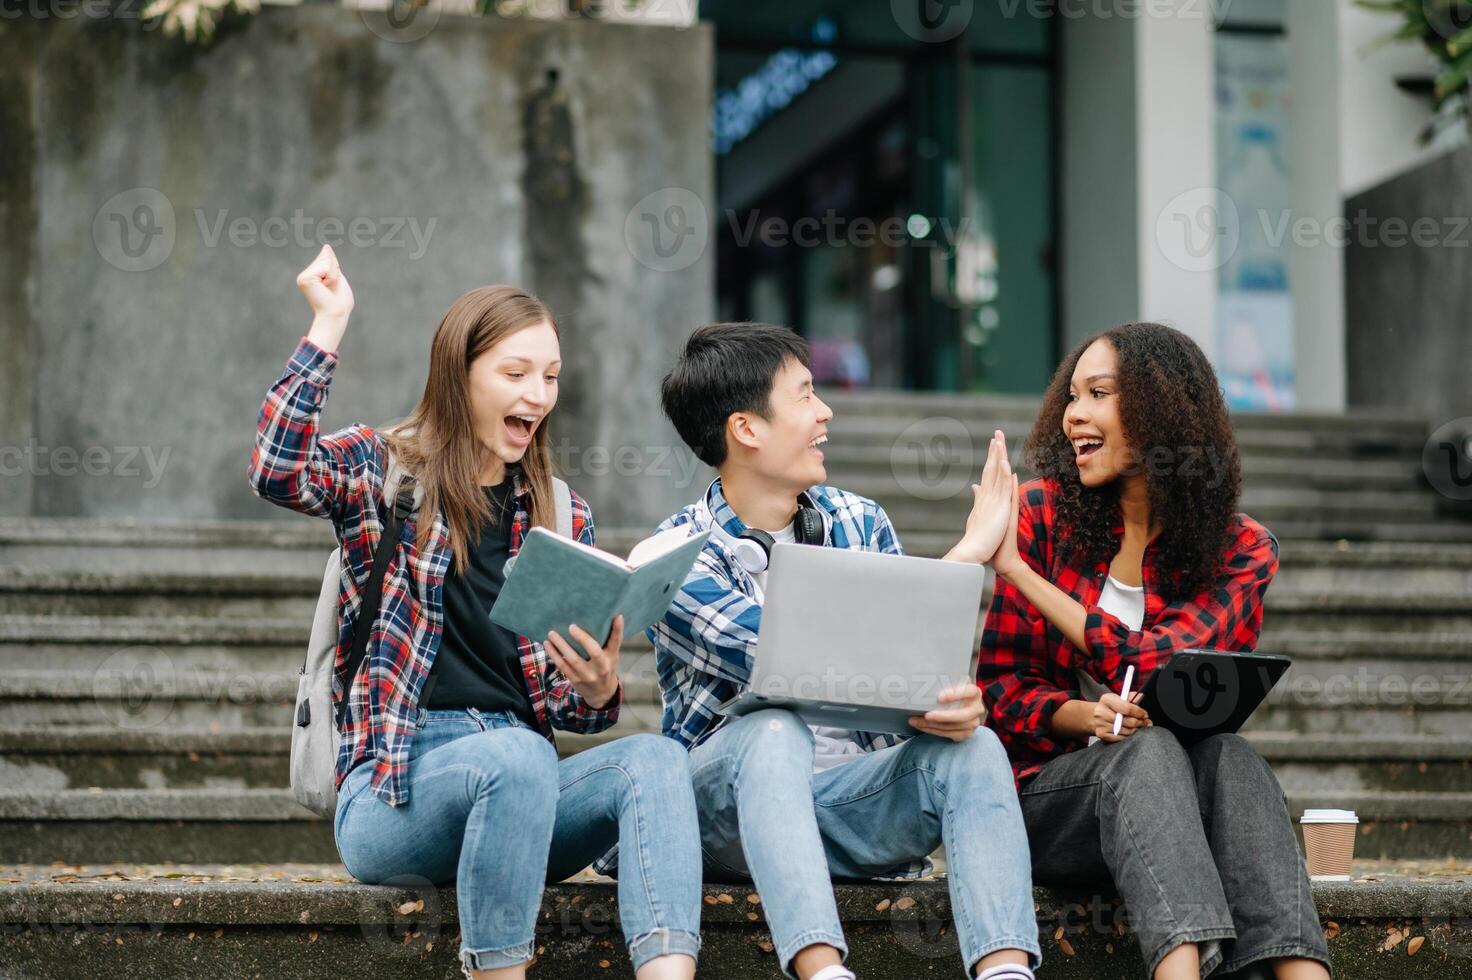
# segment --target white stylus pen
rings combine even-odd
[[[1128,702],[1130,697],[1130,690],[1134,673],[1134,665],[1128,665],[1125,677],[1121,696],[1124,701]],[[1113,726],[1113,735],[1118,736],[1121,730],[1124,715],[1121,713],[1117,713]]]

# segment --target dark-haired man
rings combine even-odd
[[[661,529],[687,523],[714,532],[667,614],[651,630],[664,702],[663,733],[689,747],[708,876],[755,880],[783,971],[802,980],[852,980],[830,878],[917,877],[929,872],[927,856],[942,841],[946,847],[952,904],[966,970],[989,980],[1029,980],[1040,957],[1027,840],[1006,755],[992,731],[978,727],[984,708],[974,683],[940,694],[945,707],[911,719],[915,737],[809,727],[792,711],[769,709],[726,720],[715,707],[743,690],[749,680],[761,618],[767,557],[780,540],[900,555],[899,543],[884,511],[872,501],[826,485],[822,447],[832,413],[814,390],[806,342],[784,327],[744,323],[703,326],[690,337],[661,390],[664,410],[695,454],[720,474],[701,499],[664,522]],[[990,559],[1008,526],[1015,486],[998,433],[994,438],[965,533],[947,559],[980,563]]]

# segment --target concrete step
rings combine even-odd
[[[1289,630],[1298,633],[1312,632],[1327,640],[1351,634],[1371,633],[1380,635],[1427,636],[1465,635],[1472,627],[1472,602],[1458,592],[1406,594],[1372,591],[1325,593],[1299,593],[1281,592],[1269,588],[1264,601],[1264,629]]]
[[[71,734],[12,730],[0,744],[0,764],[11,778],[0,792],[0,861],[327,861],[333,852],[330,823],[320,821],[325,837],[302,825],[317,819],[294,801],[284,783],[289,733],[253,730],[230,739],[218,733],[126,733],[107,746],[105,733],[95,729]],[[1322,737],[1292,747],[1286,737],[1254,731],[1251,735],[1278,768],[1295,818],[1309,805],[1353,809],[1359,814],[1362,855],[1415,858],[1472,856],[1472,791],[1448,789],[1448,784],[1465,784],[1470,734],[1439,749],[1428,749],[1428,739],[1398,739],[1398,756],[1388,750],[1335,753]],[[566,754],[638,730],[622,721],[610,733],[559,740]],[[74,786],[73,775],[105,781],[137,781],[148,786]],[[1408,789],[1369,789],[1403,777]],[[1443,776],[1437,790],[1414,788],[1435,780],[1432,767]],[[275,784],[261,784],[275,768]],[[183,787],[168,783],[170,775],[186,783]],[[1418,749],[1429,757],[1411,761]]]
[[[38,977],[97,975],[192,980],[203,972],[232,977],[264,976],[292,980],[360,973],[441,980],[458,974],[458,909],[454,886],[357,884],[338,864],[200,865],[0,866],[0,923],[15,976]],[[1361,980],[1417,980],[1458,976],[1472,946],[1472,878],[1462,866],[1359,862],[1353,882],[1314,882],[1314,897],[1330,941],[1336,975]],[[894,978],[954,974],[960,961],[946,883],[942,877],[917,882],[837,884],[834,892],[851,947],[850,964],[863,976]],[[1072,883],[1036,889],[1034,898],[1044,958],[1039,980],[1116,980],[1138,976],[1142,965],[1136,940],[1114,916],[1118,901],[1111,887]],[[550,980],[632,976],[617,926],[616,886],[584,875],[544,891],[538,934],[536,976]],[[781,977],[757,894],[748,887],[705,885],[700,976],[720,980]]]
[[[1328,735],[1339,736],[1367,734],[1387,737],[1417,735],[1458,738],[1472,734],[1472,707],[1463,690],[1456,699],[1444,698],[1413,703],[1409,694],[1384,695],[1373,689],[1368,693],[1352,684],[1346,693],[1335,687],[1314,696],[1310,693],[1296,696],[1290,701],[1276,691],[1246,724],[1245,730],[1254,733],[1290,733],[1300,735]]]
[[[195,862],[332,861],[336,855],[331,824],[299,806],[285,788],[188,788],[184,789],[0,790],[0,863],[159,861]],[[1313,791],[1299,797],[1288,787],[1289,803],[1296,820],[1306,806],[1354,809],[1361,819],[1358,852],[1366,857],[1472,859],[1472,792]]]
[[[19,670],[0,675],[0,727],[65,726],[108,726],[137,731],[176,726],[214,727],[223,730],[279,725],[290,716],[298,683],[291,673],[210,672],[199,670],[167,670],[145,664],[133,670],[110,669],[93,672],[56,670]]]
[[[1464,543],[1472,539],[1472,522],[1434,517],[1435,497],[1409,494],[1402,501],[1399,495],[1323,495],[1323,500],[1304,499],[1269,502],[1254,506],[1250,494],[1241,508],[1277,534],[1281,525],[1293,528],[1292,537],[1310,537],[1320,540],[1446,540]],[[923,531],[960,533],[971,505],[970,495],[927,501],[886,486],[866,486],[850,481],[844,488],[879,501],[901,536]],[[1443,538],[1423,538],[1430,527],[1444,531]],[[1301,533],[1306,529],[1316,529],[1316,533]]]
[[[1352,809],[1360,818],[1355,854],[1367,858],[1413,858],[1472,857],[1472,793],[1297,789],[1285,786],[1295,823],[1306,807]]]
[[[151,621],[133,617],[31,619],[0,617],[0,629],[10,626],[17,630],[8,641],[0,641],[0,665],[21,671],[52,670],[133,674],[162,673],[294,673],[302,665],[307,631],[299,625],[246,620],[238,622],[167,620],[152,634],[138,635]],[[1310,671],[1327,675],[1368,669],[1371,673],[1410,676],[1452,669],[1472,657],[1472,636],[1452,631],[1382,635],[1371,632],[1301,630],[1291,625],[1275,625],[1271,617],[1265,624],[1259,651],[1288,657],[1295,662],[1295,676]],[[626,637],[621,654],[621,672],[626,679],[655,677],[655,657],[646,633]],[[196,642],[206,629],[212,639],[229,639],[236,643]]]
[[[310,624],[322,579],[320,567],[302,574],[233,574],[0,567],[0,620],[15,617],[152,617],[156,619],[184,617],[230,621],[272,619]],[[1456,604],[1472,611],[1472,568],[1448,562],[1425,567],[1409,564],[1347,561],[1343,564],[1289,560],[1267,593],[1269,616],[1293,603],[1365,604],[1370,596],[1379,596],[1382,604],[1416,611]]]
[[[1251,515],[1270,529],[1281,541],[1297,539],[1320,541],[1451,543],[1461,546],[1472,542],[1472,523],[1446,518],[1434,520],[1401,520],[1321,512],[1310,508],[1286,512],[1280,509],[1252,511]],[[917,508],[912,512],[882,501],[903,543],[913,538],[949,540],[947,547],[956,540],[964,523],[965,508],[950,512],[940,512],[931,508]]]
[[[1472,637],[1458,633],[1390,634],[1339,632],[1331,634],[1276,627],[1265,619],[1262,640],[1258,648],[1261,652],[1290,656],[1296,660],[1306,658],[1352,660],[1360,658],[1423,658],[1439,660],[1460,660],[1472,657]]]
[[[320,568],[304,574],[253,576],[111,571],[103,574],[85,570],[38,570],[28,569],[0,569],[5,583],[0,589],[0,615],[187,615],[192,604],[203,616],[279,616],[283,602],[299,605],[314,599],[321,582]],[[1273,593],[1359,591],[1372,587],[1377,591],[1395,593],[1472,593],[1472,564],[1461,563],[1456,554],[1443,555],[1440,561],[1401,561],[1392,556],[1374,560],[1346,557],[1340,562],[1316,560],[1316,556],[1302,554],[1302,549],[1285,549],[1273,587]],[[910,549],[908,540],[901,539],[910,555],[938,557],[954,545],[956,536],[933,534],[919,537],[920,548]]]
[[[0,591],[0,616],[78,617],[147,617],[161,620],[178,617],[211,618],[226,629],[233,621],[268,618],[310,623],[314,613],[316,598],[308,595],[268,597],[245,595],[214,595],[198,592],[178,594],[110,592],[47,592],[29,593]]]
[[[1326,542],[1386,543],[1445,544],[1462,547],[1472,542],[1472,524],[1463,520],[1446,518],[1434,521],[1398,522],[1289,514],[1255,513],[1251,516],[1265,523],[1280,541],[1307,540]]]
[[[1026,443],[1034,420],[940,413],[933,415],[855,415],[836,412],[829,424],[830,445],[880,447],[913,456],[919,449],[938,446],[946,452],[967,452],[967,444],[985,447],[998,427],[1007,439],[1008,450],[1020,450]],[[1313,456],[1317,458],[1386,458],[1417,459],[1430,429],[1424,424],[1395,425],[1366,424],[1353,427],[1243,427],[1236,429],[1236,444],[1240,456]]]
[[[13,657],[13,668],[0,674],[0,701],[119,702],[146,708],[165,700],[193,700],[236,703],[277,702],[293,698],[303,655],[303,646],[271,645],[248,657],[235,656],[233,648],[213,646],[114,645],[101,642],[86,644],[17,644],[3,649],[39,651],[35,657]],[[1273,693],[1274,703],[1312,704],[1350,697],[1366,704],[1465,706],[1472,695],[1472,674],[1465,670],[1469,640],[1468,634],[1399,635],[1378,643],[1374,633],[1349,633],[1341,643],[1324,634],[1276,628],[1265,630],[1259,651],[1291,657],[1294,663]],[[619,664],[627,702],[658,702],[656,658],[646,635],[641,634],[627,639]],[[270,663],[268,669],[251,669],[262,661]]]
[[[271,511],[272,518],[256,520],[143,520],[131,518],[56,518],[0,517],[0,545],[5,548],[4,556],[27,556],[22,549],[44,547],[86,547],[130,550],[175,551],[191,554],[203,549],[276,551],[284,549],[329,552],[336,544],[328,521],[309,519],[288,513]]]
[[[1305,594],[1344,591],[1361,591],[1372,588],[1385,593],[1399,595],[1437,594],[1448,595],[1463,595],[1472,606],[1472,569],[1446,566],[1418,567],[1312,567],[1294,566],[1285,568],[1281,566],[1270,588],[1270,595],[1289,593]]]
[[[1271,764],[1281,783],[1289,793],[1305,798],[1321,793],[1404,792],[1472,792],[1472,735],[1452,737],[1357,735],[1312,736],[1257,732],[1249,735],[1253,744]]]
[[[170,616],[0,615],[0,663],[45,667],[66,665],[74,654],[91,660],[100,656],[96,648],[119,651],[129,648],[186,651],[202,664],[215,659],[228,668],[249,667],[249,657],[287,657],[287,663],[300,663],[310,628],[310,619],[283,617],[237,617],[223,620],[206,616]],[[1261,649],[1288,655],[1374,654],[1387,651],[1409,655],[1423,652],[1431,656],[1460,656],[1472,651],[1472,636],[1455,623],[1450,629],[1435,629],[1434,622],[1449,618],[1454,621],[1462,599],[1455,593],[1394,596],[1301,593],[1269,588]],[[642,633],[625,638],[625,654],[649,651],[649,639]],[[1392,631],[1378,630],[1386,616],[1415,617]],[[1304,617],[1335,616],[1327,626],[1304,627]],[[1372,621],[1367,629],[1355,630],[1355,617],[1362,613]]]
[[[0,785],[12,790],[281,789],[289,786],[290,728],[279,721],[273,727],[223,728],[156,726],[136,730],[109,725],[16,727],[0,731]],[[559,733],[558,748],[567,757],[591,746],[638,731],[658,732],[658,720],[624,719],[607,732],[593,737]]]
[[[1331,568],[1350,568],[1360,570],[1397,570],[1427,568],[1446,569],[1464,569],[1472,567],[1472,544],[1450,542],[1386,541],[1323,541],[1288,538],[1274,529],[1280,544],[1280,563],[1283,570]]]
[[[1032,423],[1042,403],[1038,397],[870,389],[860,390],[822,389],[821,396],[837,416],[886,417],[911,420],[936,416],[985,420],[994,418]],[[1355,407],[1342,412],[1290,412],[1286,413],[1234,412],[1230,418],[1238,433],[1262,431],[1324,431],[1355,432],[1378,431],[1427,434],[1428,428],[1425,418],[1414,413],[1396,409]]]
[[[1301,481],[1290,485],[1272,486],[1246,485],[1239,506],[1249,514],[1294,515],[1323,509],[1329,515],[1358,519],[1411,521],[1434,519],[1438,496],[1428,488],[1371,489],[1358,486],[1348,489],[1319,489]],[[850,473],[830,469],[829,478],[834,485],[881,502],[898,525],[901,516],[930,509],[944,516],[968,512],[973,500],[969,487],[980,471],[956,471],[948,482],[918,482],[906,472]]]
[[[119,789],[232,789],[283,788],[288,784],[290,728],[281,726],[238,729],[179,728],[121,729],[111,726],[24,727],[0,731],[0,785],[12,790]],[[1472,734],[1460,736],[1306,735],[1250,731],[1249,738],[1271,764],[1286,788],[1296,794],[1338,791],[1472,792]],[[658,719],[646,721],[625,718],[607,732],[592,736],[558,732],[558,746],[564,757],[638,731],[659,732]]]
[[[38,640],[14,638],[0,641],[0,671],[15,669],[132,670],[137,663],[169,663],[173,668],[210,671],[289,672],[300,668],[304,658],[305,642],[226,645],[217,643],[139,644],[129,641],[119,643],[104,639],[88,642],[47,642],[44,637]],[[0,625],[7,620],[0,616]]]
[[[278,574],[264,572],[186,572],[142,570],[36,569],[24,567],[0,568],[0,616],[104,616],[235,618],[249,617],[311,621],[322,580],[321,563],[314,572]]]
[[[222,729],[162,727],[134,730],[105,725],[8,728],[0,733],[0,784],[12,790],[225,789],[281,789],[289,784],[290,728],[280,723],[273,727]]]
[[[1273,768],[1289,797],[1310,806],[1321,806],[1308,800],[1349,795],[1386,795],[1404,799],[1403,812],[1414,811],[1419,795],[1472,792],[1472,728],[1465,728],[1458,734],[1398,734],[1394,737],[1360,733],[1302,734],[1251,727],[1244,734]],[[622,720],[610,730],[587,737],[558,732],[558,744],[565,755],[625,736],[634,730]],[[1427,811],[1425,817],[1437,817],[1436,811]],[[658,721],[648,729],[658,731]]]
[[[278,726],[290,720],[298,685],[298,672],[211,671],[178,666],[167,660],[140,660],[128,668],[116,663],[100,670],[15,670],[0,674],[0,727],[108,727],[137,732],[181,727],[228,731]],[[628,720],[657,725],[659,716],[657,685],[652,673],[631,661],[623,682],[628,701],[623,712]]]
[[[246,618],[225,620],[201,617],[0,616],[0,667],[25,671],[44,670],[103,671],[114,673],[151,669],[156,672],[296,672],[303,663],[310,624],[301,620]],[[653,674],[652,647],[645,633],[626,637],[621,660],[626,673],[637,671]]]
[[[1364,459],[1329,456],[1307,458],[1254,454],[1240,459],[1244,485],[1250,489],[1293,488],[1322,491],[1386,490],[1391,491],[1426,491],[1428,486],[1417,455]],[[968,448],[965,443],[915,443],[902,439],[891,446],[829,442],[823,449],[830,483],[844,487],[854,480],[888,477],[905,479],[901,485],[942,486],[946,479],[961,480],[960,474],[976,474],[985,462],[986,440],[977,441]],[[1020,447],[1010,446],[1013,466],[1027,479],[1034,474],[1027,468]],[[1203,466],[1211,462],[1202,457]]]
[[[54,618],[0,617],[0,670],[33,670],[37,669],[130,671],[145,663],[169,670],[292,672],[302,664],[307,630],[299,624],[233,622],[222,625],[232,636],[224,638],[220,621],[144,620],[127,617],[91,618],[58,617]],[[1338,631],[1328,634],[1275,626],[1268,620],[1259,651],[1294,658],[1296,673],[1308,670],[1354,671],[1362,665],[1377,673],[1402,673],[1409,676],[1446,670],[1446,661],[1472,661],[1472,636],[1460,633],[1392,635]],[[626,638],[622,652],[628,670],[631,659],[653,655],[647,638],[642,634]]]
[[[257,647],[114,645],[98,642],[0,646],[0,650],[37,652],[35,656],[5,658],[10,668],[0,672],[0,722],[22,726],[109,725],[127,729],[214,724],[226,728],[278,725],[295,697],[303,646],[280,644]],[[1275,717],[1258,721],[1300,731],[1340,731],[1342,726],[1368,725],[1367,731],[1390,734],[1421,731],[1453,733],[1472,726],[1472,675],[1466,669],[1468,634],[1395,635],[1392,641],[1377,641],[1374,633],[1351,633],[1341,645],[1325,635],[1274,629],[1265,631],[1259,650],[1291,656],[1294,665],[1275,688],[1264,711]],[[655,657],[645,636],[630,637],[620,661],[626,716],[657,724],[661,710]],[[1407,730],[1406,712],[1428,716],[1411,720]],[[264,633],[276,632],[272,623],[263,625]],[[237,655],[236,649],[255,650],[248,656]]]
[[[191,789],[143,789],[0,791],[0,863],[88,862],[93,861],[164,862],[210,861],[241,863],[272,861],[301,862],[331,862],[337,859],[331,824],[295,803],[288,788],[195,788]]]
[[[48,668],[32,667],[40,658],[0,658],[0,666],[12,680],[0,689],[0,699],[83,702],[99,706],[111,717],[156,717],[156,704],[166,698],[240,702],[252,691],[263,692],[266,701],[289,698],[294,691],[302,656],[300,648],[227,662],[212,648],[173,650],[150,647],[95,647],[47,657]],[[1395,707],[1467,703],[1470,681],[1463,652],[1450,656],[1409,651],[1403,653],[1368,650],[1348,657],[1333,649],[1325,655],[1300,651],[1287,675],[1280,682],[1282,703],[1287,705],[1337,703],[1352,697],[1364,702],[1372,700]],[[659,705],[654,657],[645,645],[628,644],[621,661],[626,707],[642,700]],[[1263,653],[1280,653],[1283,648],[1273,642],[1260,648]],[[1455,649],[1465,651],[1466,639],[1455,638]],[[59,717],[72,717],[70,710],[61,710]]]
[[[327,522],[286,516],[286,520],[141,524],[99,519],[0,519],[0,563],[9,575],[20,569],[35,574],[50,572],[120,576],[132,572],[188,578],[275,579],[300,583],[297,587],[310,595],[320,584],[323,566],[334,544]],[[1348,536],[1333,533],[1329,521],[1294,521],[1269,524],[1280,543],[1283,570],[1307,566],[1358,568],[1472,568],[1472,537],[1456,537],[1460,522],[1358,523]],[[963,523],[957,522],[937,529],[901,528],[902,541],[910,554],[939,557],[954,544]],[[599,546],[624,555],[653,528],[598,528]]]
[[[329,548],[239,548],[205,546],[184,550],[61,544],[45,544],[0,550],[0,565],[6,576],[24,573],[39,583],[45,574],[60,575],[57,588],[77,588],[77,582],[146,581],[179,589],[200,581],[221,583],[217,588],[251,591],[256,583],[275,578],[281,585],[264,584],[265,589],[312,591],[320,583]],[[1472,568],[1472,544],[1451,542],[1321,540],[1294,538],[1273,529],[1280,542],[1280,559],[1285,570],[1302,567],[1407,568]],[[960,528],[907,534],[903,539],[908,553],[938,558],[955,543]],[[648,533],[648,528],[598,528],[599,547],[624,555]],[[315,522],[301,522],[302,531],[316,531]]]

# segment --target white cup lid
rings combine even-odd
[[[1301,818],[1300,823],[1348,823],[1355,824],[1359,822],[1356,814],[1353,810],[1335,809],[1306,809]]]

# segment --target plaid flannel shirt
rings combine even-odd
[[[1087,741],[1057,738],[1051,734],[1051,716],[1067,701],[1081,698],[1075,669],[1080,669],[1111,690],[1120,690],[1128,666],[1135,666],[1134,687],[1140,690],[1151,674],[1177,651],[1196,647],[1248,652],[1255,649],[1261,629],[1263,597],[1278,567],[1278,544],[1268,529],[1243,513],[1234,516],[1233,539],[1218,582],[1200,595],[1167,603],[1162,593],[1157,540],[1146,546],[1142,562],[1145,612],[1141,630],[1134,631],[1097,605],[1110,567],[1107,560],[1087,569],[1065,561],[1054,535],[1058,487],[1050,480],[1033,480],[1022,486],[1018,533],[1018,551],[1031,567],[1086,608],[1086,650],[1077,650],[1012,584],[999,577],[981,640],[978,677],[988,709],[987,722],[1008,750],[1019,787],[1053,757],[1084,747]],[[1116,521],[1115,535],[1123,535],[1123,524]]]
[[[703,742],[725,719],[714,708],[747,688],[752,670],[763,604],[756,583],[723,542],[713,536],[707,542],[666,614],[646,631],[655,646],[657,670],[664,703],[662,732],[689,748]],[[832,487],[816,486],[806,492],[823,516],[826,546],[898,555],[904,554],[887,515],[876,502]],[[691,523],[701,532],[717,521],[735,537],[747,528],[723,497],[718,479],[702,500],[665,520],[658,531]],[[867,752],[899,743],[909,736],[854,731],[854,740]]]
[[[379,534],[387,451],[374,429],[359,424],[319,437],[319,417],[338,357],[303,339],[262,405],[249,472],[250,485],[259,496],[286,508],[332,520],[342,551],[339,603],[340,630],[334,684],[334,705],[343,701],[343,672]],[[382,604],[370,636],[367,654],[347,698],[336,770],[338,786],[355,763],[368,758],[374,766],[370,790],[391,806],[408,802],[408,754],[417,723],[419,697],[441,637],[443,581],[452,559],[446,520],[436,513],[426,551],[415,547],[421,512],[416,508],[402,524],[399,544],[384,578]],[[522,673],[539,732],[555,744],[553,728],[590,734],[615,724],[622,701],[622,687],[602,710],[590,707],[553,665],[540,644],[518,636]],[[517,503],[511,531],[510,553],[515,556],[530,525],[527,483],[514,474],[513,498]],[[594,527],[589,507],[573,494],[573,535],[585,544],[594,544]]]

